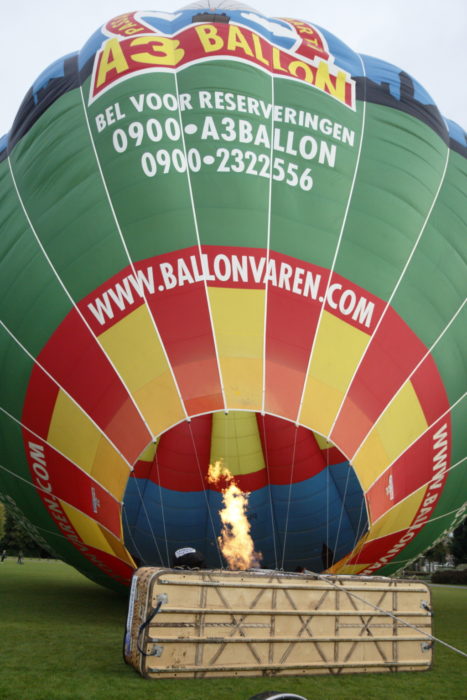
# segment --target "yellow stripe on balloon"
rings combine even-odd
[[[260,411],[262,404],[263,366],[264,315],[265,294],[264,290],[218,288],[210,287],[209,295],[213,325],[227,407]]]
[[[84,544],[116,557],[132,566],[135,565],[133,560],[121,542],[108,532],[103,529],[98,523],[91,518],[67,503],[60,501],[62,507],[71,524]]]
[[[158,439],[150,443],[142,453],[138,456],[138,461],[152,462],[155,456],[156,451],[159,440],[159,437]]]
[[[127,483],[129,467],[118,452],[114,448],[102,435],[97,446],[94,462],[90,473],[96,481],[109,491],[118,501],[122,501]]]
[[[394,506],[374,523],[370,527],[370,529],[366,539],[366,543],[372,540],[381,538],[396,532],[409,528],[425,496],[426,491],[428,487],[424,485],[405,499]]]
[[[134,398],[151,431],[155,434],[159,434],[184,418],[185,415],[170,368],[147,308],[143,305],[122,319],[99,336],[99,341],[116,368],[122,380]]]
[[[416,393],[409,380],[404,386],[377,423],[376,423],[361,447],[351,460],[363,488],[367,490],[380,474],[391,464],[427,429],[428,425]]]
[[[255,414],[248,412],[230,412],[229,414],[217,413],[213,414],[213,418],[211,442],[211,465],[221,458],[233,475],[248,474],[261,470],[265,467],[262,445]]]
[[[365,550],[365,546],[374,541],[398,532],[402,533],[410,527],[423,501],[428,487],[426,484],[408,497],[394,506],[374,523],[370,525],[369,531],[362,537],[351,553],[347,555],[341,560],[333,565],[328,571],[328,573],[343,574],[357,574],[368,566],[372,561],[366,559]],[[358,557],[358,563],[346,565],[346,562]]]
[[[90,419],[73,400],[67,394],[60,390],[57,395],[47,437],[47,442],[71,461],[89,474],[116,498],[121,501],[128,477],[129,466],[121,456]]]
[[[324,310],[321,319],[305,388],[299,422],[325,435],[329,433],[350,382],[370,339],[370,336]]]
[[[345,565],[341,566],[335,565],[332,568],[328,570],[329,573],[333,573],[343,575],[356,575],[360,573],[364,569],[369,565],[367,564],[360,564],[356,565]]]
[[[334,444],[318,433],[314,432],[313,431],[313,435],[321,451],[325,450],[330,449],[334,447]]]

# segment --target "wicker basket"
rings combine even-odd
[[[144,567],[137,570],[133,578],[124,648],[124,659],[146,678],[170,677],[273,676],[428,670],[432,662],[432,646],[426,634],[431,634],[430,590],[424,583],[376,577],[328,576],[319,578],[311,574],[287,574],[274,571],[255,570],[243,572],[212,570],[193,571]],[[406,626],[403,621],[417,628]]]

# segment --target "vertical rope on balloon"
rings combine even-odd
[[[223,561],[218,541],[213,519],[205,482],[205,476],[202,472],[201,466],[195,440],[193,433],[191,422],[188,423],[188,424],[197,466],[203,488],[207,511],[208,516],[210,523],[214,541],[216,545],[221,569],[223,568]]]
[[[271,520],[273,540],[273,544],[275,565],[275,569],[278,569],[278,556],[276,538],[277,536],[278,538],[277,525],[272,495],[272,487],[271,483],[269,462],[268,449],[267,430],[265,416],[263,413],[261,417],[263,429],[264,441],[264,452],[266,472],[268,483],[269,504]]]
[[[160,477],[160,471],[158,457],[158,440],[155,445],[155,449],[154,462],[156,467],[157,477],[157,482],[159,486],[159,490],[162,520],[164,536],[166,549],[167,561],[167,566],[170,568],[171,562],[168,545],[167,531],[166,528],[164,507],[163,498],[163,489]]]
[[[299,426],[296,424],[295,429],[292,457],[292,462],[290,470],[290,478],[288,496],[286,514],[284,533],[283,548],[281,564],[281,570],[283,570],[284,566],[288,529],[292,486],[295,463],[296,448]]]

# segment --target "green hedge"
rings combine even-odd
[[[450,584],[461,585],[467,585],[467,570],[451,569],[446,569],[442,570],[439,570],[433,573],[431,580],[434,583]]]

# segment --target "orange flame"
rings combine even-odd
[[[220,548],[231,570],[244,570],[259,566],[263,554],[254,550],[254,544],[250,534],[251,526],[247,518],[247,512],[249,493],[245,493],[236,485],[233,475],[221,460],[209,466],[207,477],[208,482],[221,488],[224,507],[219,513],[223,526],[221,533],[218,539]]]

